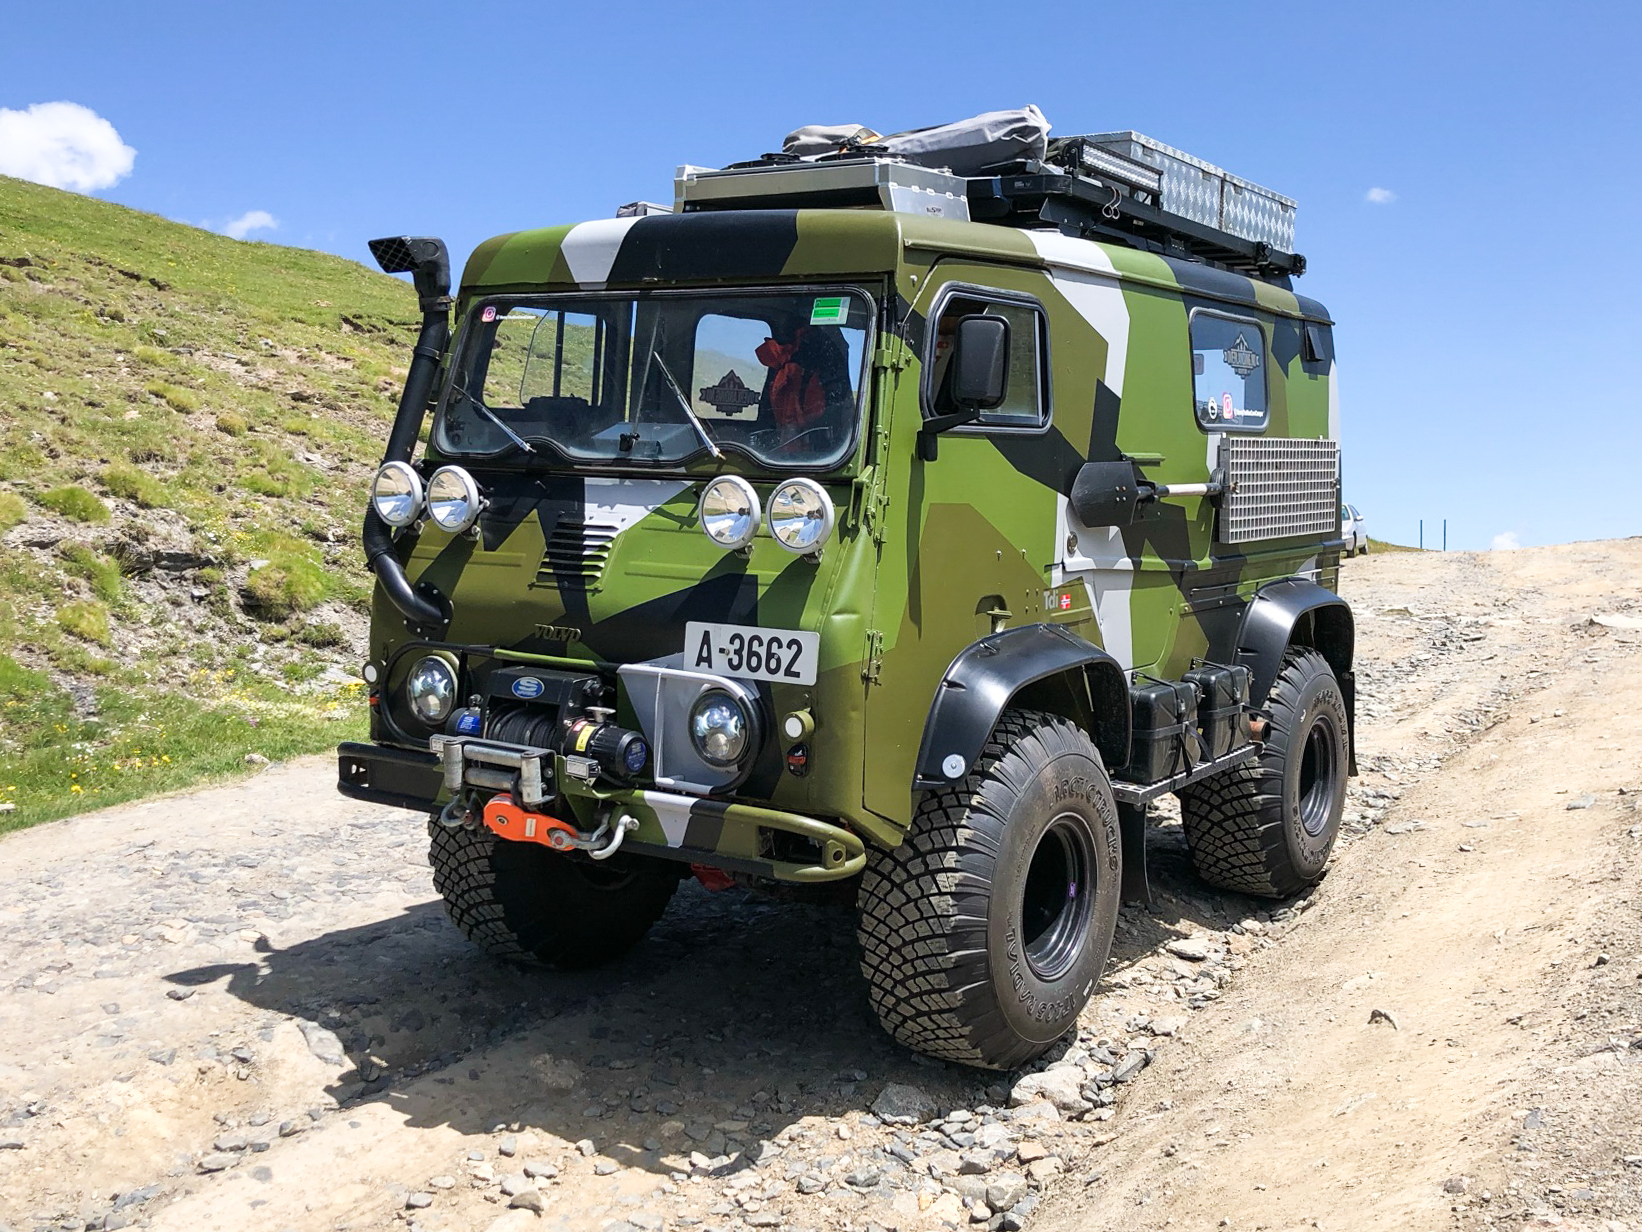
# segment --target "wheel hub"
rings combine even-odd
[[[1088,928],[1094,897],[1094,866],[1092,842],[1082,818],[1068,812],[1055,818],[1040,837],[1029,866],[1022,899],[1020,927],[1026,959],[1034,974],[1046,981],[1062,977],[1075,963]]]
[[[1324,716],[1318,715],[1309,729],[1303,751],[1299,775],[1299,818],[1306,833],[1313,838],[1320,836],[1327,828],[1333,811],[1336,774],[1337,743],[1333,726]]]

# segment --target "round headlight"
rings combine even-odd
[[[451,714],[456,694],[456,680],[451,666],[444,659],[430,656],[422,659],[416,664],[406,681],[406,692],[410,707],[420,721],[430,726],[442,723]]]
[[[808,554],[818,551],[831,533],[835,520],[834,506],[824,489],[815,481],[808,479],[792,479],[781,484],[770,497],[769,524],[771,533],[782,547],[797,554]]]
[[[750,718],[744,703],[724,691],[714,690],[703,694],[692,706],[689,721],[690,734],[697,752],[708,762],[717,766],[731,766],[741,761],[750,747]]]
[[[716,478],[703,490],[698,509],[702,529],[715,544],[728,550],[738,550],[750,544],[760,525],[762,512],[758,496],[750,484],[743,478],[731,475]]]
[[[460,467],[448,466],[435,472],[428,483],[427,502],[429,515],[440,528],[453,534],[464,532],[476,522],[481,508],[481,499],[477,484],[470,474]]]
[[[423,503],[423,487],[421,477],[409,464],[402,461],[391,461],[381,467],[374,479],[371,494],[371,501],[377,515],[389,526],[397,529],[411,525],[421,514]]]

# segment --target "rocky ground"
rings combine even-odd
[[[1361,766],[1334,866],[1316,893],[1283,905],[1218,894],[1194,880],[1176,820],[1161,808],[1151,835],[1158,903],[1123,912],[1113,963],[1078,1032],[1032,1073],[997,1076],[925,1061],[890,1044],[866,1010],[847,909],[780,904],[687,884],[650,937],[616,967],[580,976],[522,973],[491,964],[457,937],[431,890],[420,819],[336,798],[325,758],[272,767],[248,783],[103,811],[0,841],[0,1223],[11,1229],[558,1228],[589,1232],[1150,1227],[1642,1228],[1642,812],[1641,540],[1506,553],[1371,557],[1348,565],[1345,588],[1358,613]]]

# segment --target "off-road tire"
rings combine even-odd
[[[1073,1026],[1106,965],[1120,902],[1121,842],[1115,805],[1101,756],[1085,733],[1069,720],[1046,712],[1006,711],[963,782],[926,795],[902,844],[893,851],[871,850],[859,894],[858,940],[871,1003],[882,1025],[899,1042],[926,1055],[982,1068],[1013,1069],[1043,1052]]]
[[[1313,649],[1290,648],[1267,699],[1268,720],[1263,751],[1256,759],[1179,791],[1183,827],[1196,871],[1205,881],[1220,888],[1261,897],[1288,898],[1320,880],[1338,833],[1346,794],[1348,722],[1343,694],[1329,663]]]
[[[497,958],[521,964],[542,964],[562,969],[589,968],[617,958],[640,940],[663,912],[678,885],[678,874],[670,864],[619,854],[600,864],[581,856],[555,852],[539,844],[503,840],[485,827],[450,829],[430,819],[430,861],[435,886],[444,900],[448,916],[465,937]]]

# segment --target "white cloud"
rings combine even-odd
[[[112,124],[81,104],[60,101],[32,105],[22,111],[0,108],[0,173],[80,194],[110,187],[129,175],[137,152],[123,142]]]
[[[1369,189],[1365,195],[1365,200],[1369,203],[1379,205],[1387,205],[1397,201],[1397,194],[1390,189],[1376,186]]]
[[[248,211],[239,217],[224,224],[221,229],[224,234],[235,239],[243,239],[253,231],[278,229],[279,222],[267,211],[261,209]]]
[[[1503,532],[1494,536],[1491,542],[1491,550],[1500,551],[1518,550],[1521,546],[1518,534],[1514,532]]]

